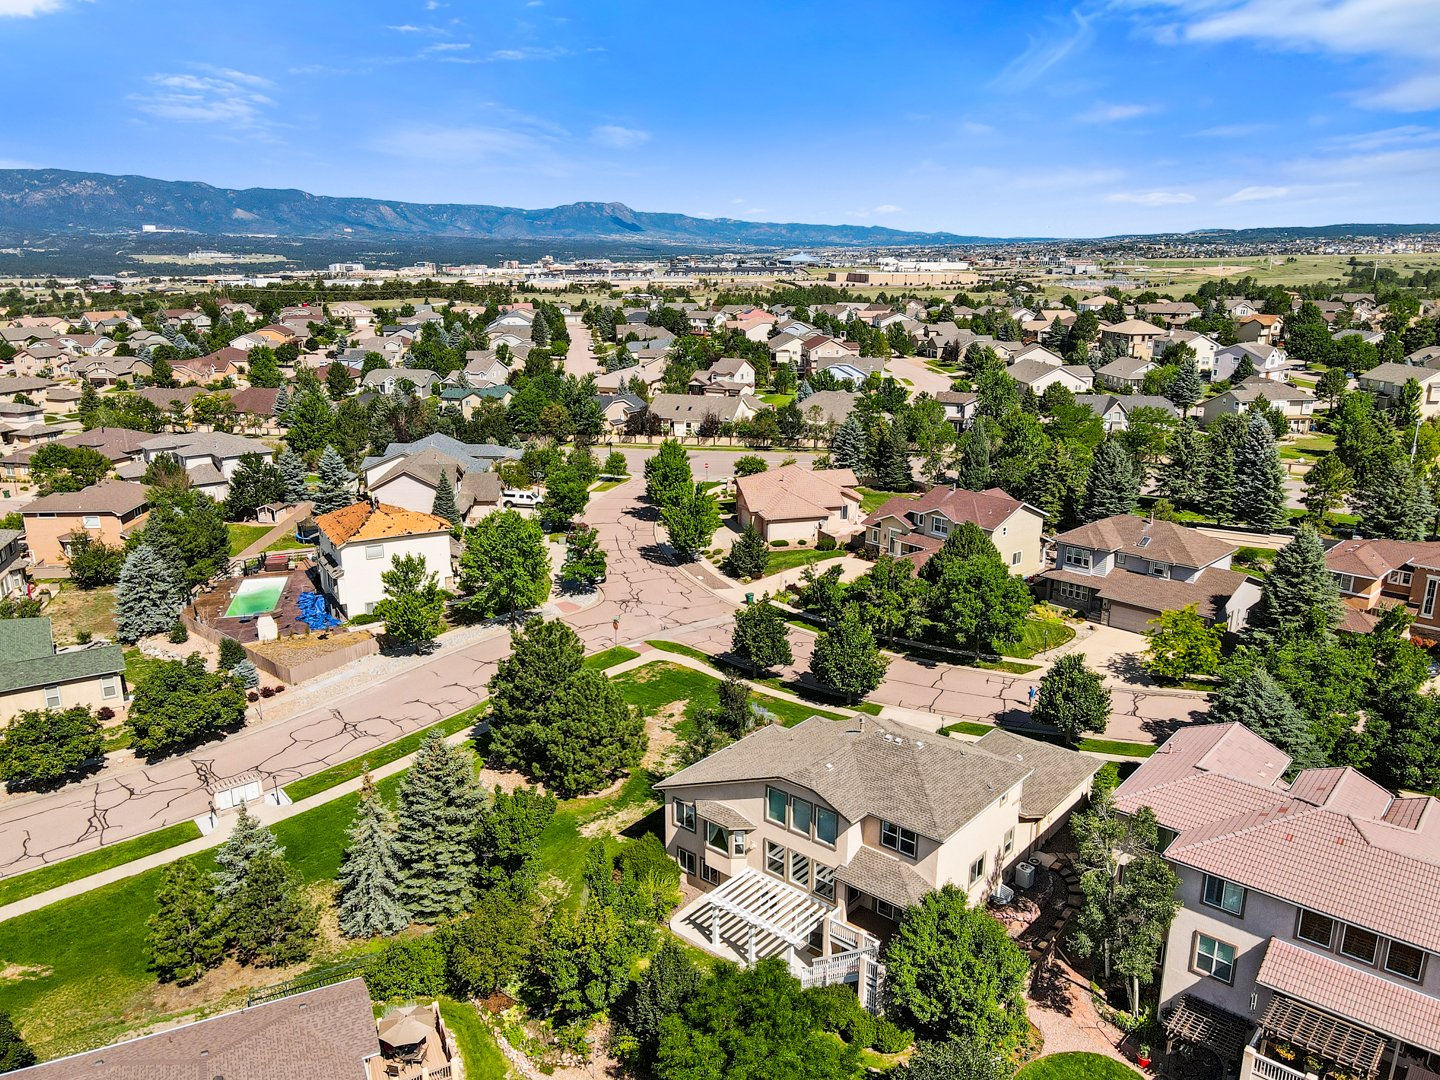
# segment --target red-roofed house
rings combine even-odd
[[[1440,543],[1398,541],[1383,539],[1352,539],[1336,543],[1326,552],[1326,564],[1337,582],[1346,611],[1340,629],[1363,633],[1373,628],[1382,609],[1404,604],[1416,618],[1410,631],[1415,637],[1440,640]]]
[[[1115,791],[1116,808],[1127,815],[1149,806],[1160,821],[1166,857],[1179,876],[1181,908],[1168,932],[1160,990],[1161,1012],[1171,1039],[1208,1043],[1228,1068],[1239,1065],[1241,1080],[1303,1080],[1297,1065],[1310,1055],[1324,1061],[1328,1075],[1428,1077],[1440,1048],[1440,799],[1394,795],[1351,768],[1305,769],[1288,782],[1283,778],[1292,762],[1283,752],[1238,724],[1192,725],[1175,734]]]
[[[919,499],[893,497],[865,519],[865,546],[873,552],[909,558],[917,568],[923,566],[949,535],[961,522],[975,523],[990,538],[1013,573],[1025,576],[1040,570],[1043,564],[1043,512],[1006,494],[1000,487],[980,492],[936,486]]]
[[[753,524],[767,541],[815,540],[823,533],[841,540],[850,536],[861,528],[860,495],[855,489],[859,482],[851,469],[814,470],[796,463],[740,478],[735,481],[737,515],[742,527]]]
[[[833,338],[823,334],[816,334],[802,342],[800,348],[800,368],[803,374],[823,365],[822,361],[836,361],[847,360],[858,355],[858,345]]]

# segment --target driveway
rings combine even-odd
[[[925,357],[897,357],[888,360],[888,370],[895,378],[910,382],[917,393],[923,391],[934,395],[950,389],[954,377],[931,370],[926,364]]]

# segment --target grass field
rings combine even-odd
[[[1097,1054],[1078,1052],[1049,1055],[1036,1060],[1023,1068],[1016,1075],[1015,1080],[1133,1080],[1138,1074],[1125,1065],[1110,1058]]]
[[[1003,656],[1019,659],[1028,659],[1041,652],[1058,647],[1075,637],[1075,629],[1060,620],[1028,616],[1025,621],[1024,631],[1020,640],[1012,645],[1005,646],[1000,651]]]
[[[915,493],[907,493],[886,491],[864,487],[860,487],[856,489],[862,496],[861,503],[862,512],[867,515],[872,513],[892,497],[901,497],[913,499],[920,497]]]
[[[247,523],[227,523],[227,528],[229,535],[229,554],[233,557],[266,535],[273,526]]]
[[[598,483],[591,489],[592,493],[597,493],[607,491],[619,486],[626,481],[622,479],[602,481]]]
[[[602,671],[639,656],[638,652],[622,646],[617,646],[585,658],[582,665],[586,669]]]
[[[1076,748],[1087,752],[1136,758],[1150,757],[1157,749],[1156,745],[1099,739],[1081,739]],[[982,736],[995,729],[996,725],[967,721],[959,721],[941,729],[941,734],[948,735],[952,733]],[[1005,729],[1019,736],[1034,738],[1042,742],[1059,742],[1058,738],[1043,738],[1031,732]]]
[[[1348,276],[1350,255],[1303,255],[1267,258],[1263,256],[1239,260],[1180,260],[1162,259],[1126,261],[1127,266],[1141,266],[1150,270],[1149,285],[1164,292],[1168,283],[1173,283],[1177,288],[1192,289],[1205,281],[1226,278],[1233,280],[1246,276],[1252,277],[1261,285],[1341,284]],[[1440,253],[1418,253],[1377,257],[1378,267],[1395,269],[1406,277],[1413,270],[1428,270],[1440,265]],[[1363,257],[1360,262],[1368,267],[1373,260]]]
[[[465,1076],[470,1080],[502,1080],[511,1075],[510,1069],[493,1036],[472,1005],[443,997],[440,1001],[440,1011],[445,1024],[454,1035],[464,1066]]]
[[[94,637],[114,638],[116,631],[114,615],[115,591],[113,587],[104,587],[91,590],[83,590],[65,582],[42,613],[52,620],[52,631],[56,645],[77,644],[80,634],[87,632]]]
[[[297,540],[293,533],[287,533],[265,547],[264,552],[299,551],[311,549],[314,545]]]
[[[776,549],[772,548],[769,552],[766,570],[767,577],[784,571],[843,556],[847,553],[839,548],[826,551],[810,548],[788,548]]]
[[[0,907],[34,895],[199,838],[202,834],[193,821],[186,821],[53,864],[0,880]]]

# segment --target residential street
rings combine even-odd
[[[363,660],[336,682],[333,702],[152,765],[141,763],[109,769],[92,780],[54,792],[21,797],[0,804],[0,871],[8,875],[201,815],[210,810],[212,790],[259,778],[268,791],[365,752],[475,704],[509,642],[499,631],[476,641],[441,648],[428,659],[409,663],[380,683]],[[611,562],[601,601],[586,608],[561,596],[551,601],[555,611],[576,629],[590,651],[663,636],[715,653],[728,649],[733,603],[711,591],[728,585],[704,564],[678,567],[667,561],[653,510],[642,503],[643,481],[637,478],[593,497],[585,518],[598,529]],[[993,719],[1009,711],[1025,710],[1032,680],[983,670],[926,664],[897,657],[871,700],[903,709],[929,711],[951,719]],[[1204,701],[1197,696],[1164,692],[1116,691],[1110,737],[1157,742],[1172,723],[1193,719]],[[698,475],[707,459],[720,477],[734,454],[717,451],[695,454]],[[792,632],[798,670],[806,667],[813,636],[799,629]]]

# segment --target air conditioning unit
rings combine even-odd
[[[1026,861],[1016,864],[1014,879],[1016,888],[1022,890],[1028,889],[1034,886],[1036,868],[1034,863]]]

